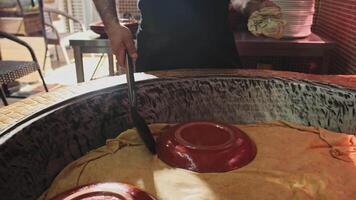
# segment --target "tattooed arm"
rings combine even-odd
[[[129,54],[134,60],[137,59],[137,52],[134,43],[131,31],[126,27],[120,24],[118,19],[118,15],[116,11],[116,5],[115,0],[93,0],[94,3],[104,24],[106,32],[108,36],[112,47],[114,55],[115,54],[120,66],[123,67],[125,63],[125,51],[127,50]]]

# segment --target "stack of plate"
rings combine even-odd
[[[274,3],[278,5],[282,9],[283,17],[287,22],[284,33],[284,37],[290,37],[295,38],[306,37],[311,34],[311,27],[313,22],[314,8],[314,0],[273,0]]]

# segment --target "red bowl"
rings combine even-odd
[[[204,173],[213,172],[224,172],[233,170],[244,166],[253,160],[257,152],[255,144],[246,134],[236,127],[226,124],[207,121],[197,121],[195,122],[191,122],[178,124],[170,128],[158,137],[156,145],[157,154],[160,159],[171,166]]]
[[[108,38],[107,34],[105,30],[104,25],[102,21],[98,21],[100,22],[97,22],[90,24],[90,29],[94,32],[100,35],[101,38]],[[137,20],[125,20],[127,21],[122,21],[122,24],[128,28],[132,32],[133,38],[136,38],[136,33],[138,29],[139,24]]]
[[[85,185],[75,188],[63,193],[52,199],[53,200],[109,200],[107,199],[114,200],[156,200],[152,196],[145,192],[133,186],[127,184],[119,183],[100,183],[94,184]]]

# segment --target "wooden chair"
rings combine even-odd
[[[74,22],[74,23],[78,23],[81,30],[81,31],[85,31],[86,29],[84,25],[77,19],[67,14],[62,11],[55,9],[47,8],[43,8],[44,27],[45,26],[46,27],[44,35],[46,41],[46,45],[55,45],[55,48],[57,60],[59,60],[57,46],[60,46],[63,55],[67,64],[69,64],[70,63],[66,48],[69,44],[69,41],[70,35],[74,33],[75,31],[70,28],[68,32],[62,33],[61,33],[57,30],[53,24],[53,16],[58,15],[62,16]],[[47,46],[46,49],[46,53],[47,55],[48,48]]]
[[[37,36],[41,35],[42,29],[40,11],[38,7],[38,2],[34,0],[8,0],[4,1],[0,0],[0,21],[1,31],[2,31],[16,35],[33,36]]]
[[[48,92],[48,88],[47,87],[39,66],[38,62],[33,50],[27,43],[13,35],[3,32],[0,31],[0,38],[6,38],[19,44],[27,48],[27,49],[30,53],[32,58],[32,61],[26,61],[4,60],[0,60],[0,97],[6,107],[8,104],[6,97],[7,96],[4,91],[2,86],[5,86],[10,83],[15,81],[15,80],[35,71],[38,71],[39,74],[43,84],[45,91]]]

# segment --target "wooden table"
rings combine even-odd
[[[112,50],[110,46],[110,43],[108,39],[102,39],[96,34],[90,31],[86,31],[88,32],[78,33],[74,34],[74,35],[69,41],[71,46],[73,47],[74,53],[76,71],[77,81],[79,83],[84,81],[83,57],[82,54],[85,53],[104,53],[108,54],[109,68],[109,75],[114,75],[114,60]]]
[[[279,40],[270,38],[262,37],[257,37],[248,32],[235,32],[235,41],[240,57],[306,57],[322,57],[322,63],[320,71],[321,74],[327,74],[329,66],[330,58],[330,52],[335,46],[335,42],[328,40],[317,35],[313,33],[309,36],[305,38],[297,39],[283,39]]]

